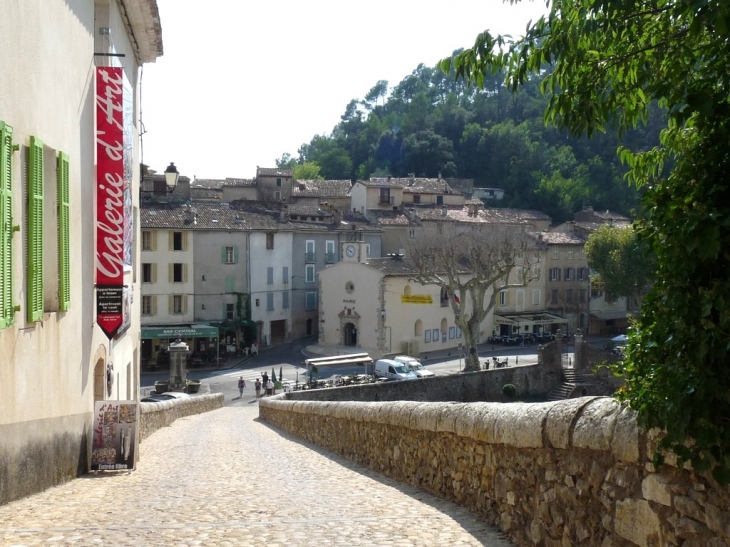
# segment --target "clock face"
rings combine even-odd
[[[351,245],[346,247],[346,252],[347,256],[352,257],[354,256],[355,252],[355,247]]]

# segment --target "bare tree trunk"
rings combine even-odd
[[[465,341],[465,365],[464,370],[465,372],[480,371],[480,366],[477,346],[479,327],[478,317],[472,316],[466,323],[468,328],[463,330]]]

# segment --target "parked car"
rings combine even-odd
[[[400,380],[415,379],[417,378],[416,374],[408,370],[408,367],[403,363],[390,359],[381,359],[376,361],[375,366],[375,374],[377,376],[393,380]]]
[[[153,392],[149,395],[141,398],[139,402],[159,402],[167,400],[171,400],[175,398],[167,393],[159,393]]]
[[[191,397],[189,394],[181,392],[167,392],[163,393],[163,394],[175,399],[190,399]]]
[[[409,371],[415,373],[418,378],[435,377],[435,373],[427,369],[414,357],[403,355],[393,357],[393,360],[402,363],[407,367]]]

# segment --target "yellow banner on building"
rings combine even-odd
[[[431,295],[401,295],[401,302],[404,304],[432,304],[433,300]]]

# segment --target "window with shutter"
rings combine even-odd
[[[66,311],[70,309],[70,229],[69,225],[70,219],[69,187],[70,181],[69,156],[63,152],[59,152],[57,160],[57,177],[58,235],[58,260],[59,264],[58,277],[58,288],[59,310]]]
[[[315,292],[306,292],[306,302],[305,307],[306,305],[306,310],[309,311],[317,309],[316,303],[316,299],[317,293]]]
[[[285,290],[282,294],[282,308],[284,309],[288,309],[289,307],[289,292]]]
[[[226,276],[225,281],[225,292],[227,293],[231,293],[235,292],[235,276]]]
[[[41,321],[44,309],[43,294],[43,191],[44,183],[43,160],[43,144],[41,140],[35,137],[31,137],[29,151],[28,188],[27,240],[28,244],[27,261],[27,295],[28,307],[27,318],[29,322]]]
[[[13,325],[15,308],[12,301],[12,237],[13,233],[12,218],[12,201],[11,164],[13,148],[12,141],[12,128],[0,121],[0,329]]]
[[[267,284],[273,284],[274,280],[274,268],[272,267],[267,267]]]
[[[282,282],[285,283],[285,284],[289,282],[289,270],[287,266],[284,266],[282,272]]]
[[[270,292],[268,293],[267,294],[267,311],[273,311],[274,309],[274,293]]]

